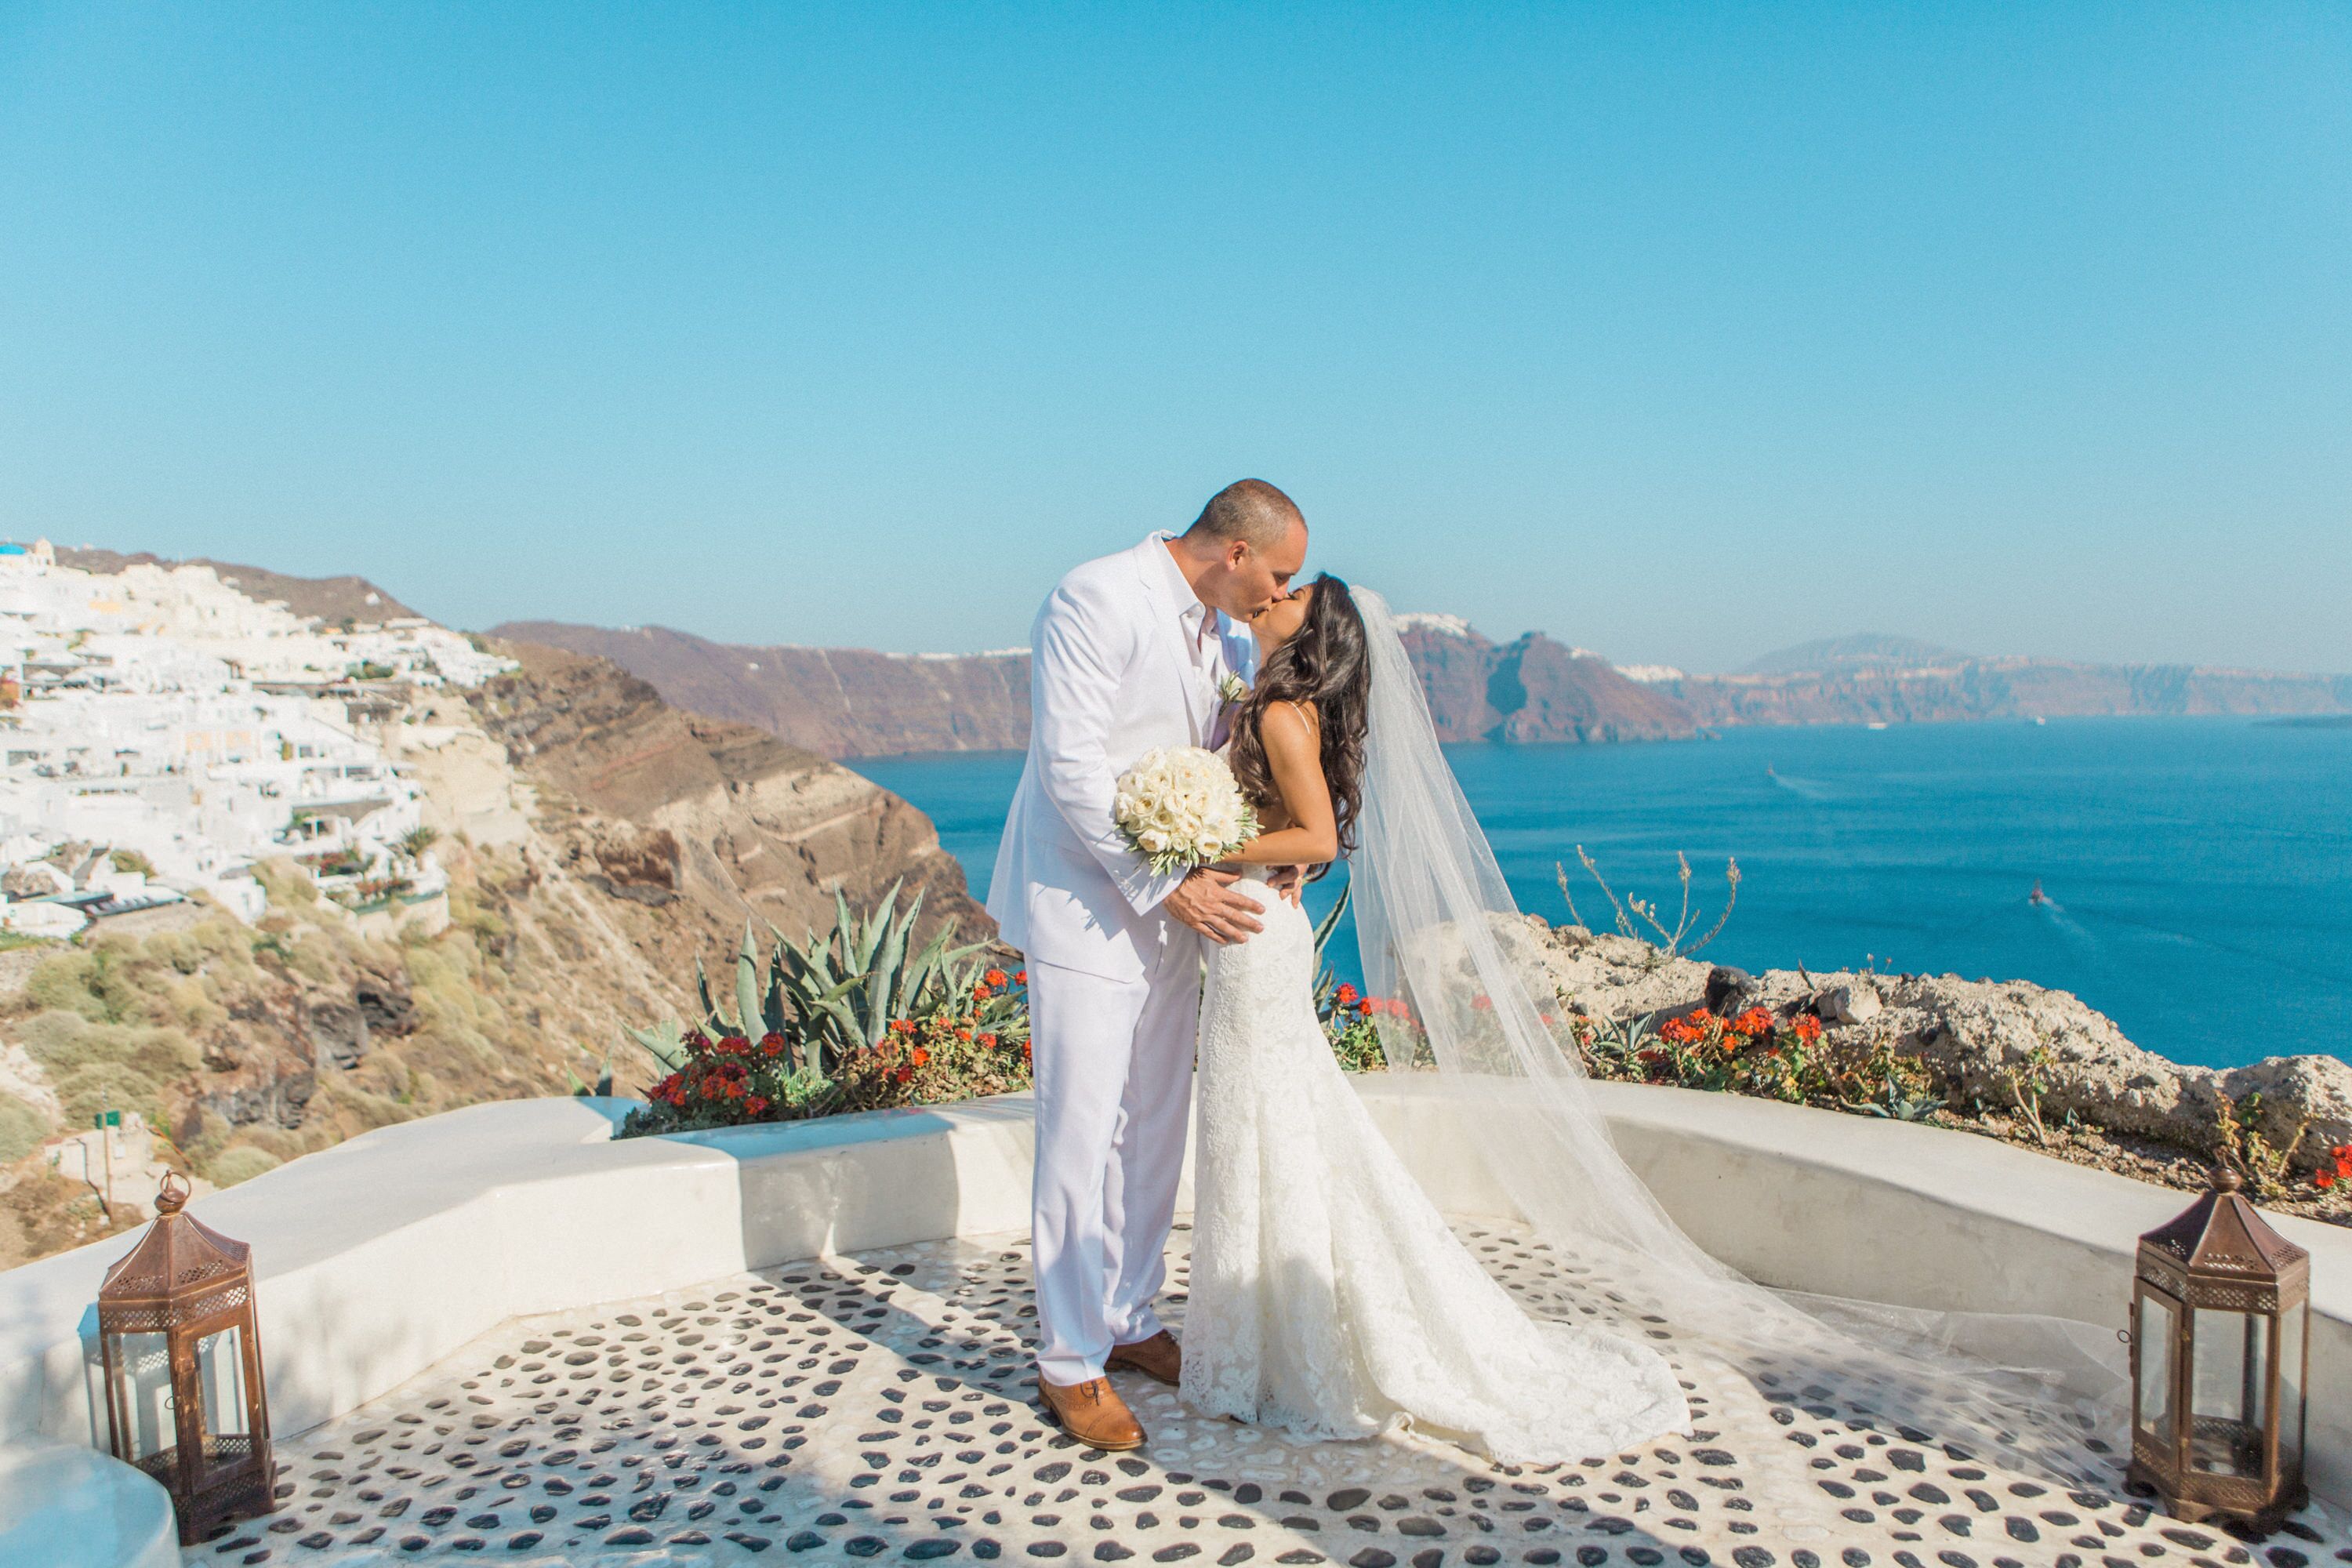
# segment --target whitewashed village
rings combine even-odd
[[[332,627],[247,595],[207,565],[133,564],[112,575],[61,565],[48,542],[0,545],[0,730],[6,742],[0,790],[0,927],[32,937],[70,937],[92,922],[180,899],[205,899],[251,921],[267,901],[252,868],[263,857],[291,857],[336,903],[360,915],[391,905],[428,903],[446,887],[422,828],[421,790],[372,734],[397,708],[390,685],[471,687],[512,662],[478,652],[465,637],[414,616]]]

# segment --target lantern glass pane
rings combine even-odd
[[[137,1465],[172,1450],[177,1442],[168,1336],[162,1332],[129,1332],[115,1336],[118,1356],[116,1376],[126,1427],[121,1436],[129,1450],[123,1457]]]
[[[2169,1447],[2172,1441],[2172,1387],[2171,1357],[2177,1325],[2174,1305],[2163,1297],[2141,1293],[2134,1338],[2138,1401],[2137,1422],[2139,1428]]]
[[[2190,1467],[2208,1473],[2238,1476],[2261,1475],[2264,1461],[2269,1320],[2265,1315],[2198,1307],[2192,1312],[2191,1425]]]
[[[2283,1473],[2301,1464],[2304,1424],[2303,1395],[2305,1349],[2305,1304],[2298,1302],[2283,1312],[2279,1325],[2280,1347],[2280,1458]]]
[[[251,1454],[241,1328],[235,1325],[201,1338],[196,1344],[195,1367],[206,1463],[215,1467],[239,1464]]]

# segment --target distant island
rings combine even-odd
[[[1695,674],[1664,666],[1617,666],[1602,656],[1535,631],[1498,645],[1456,616],[1414,614],[1399,620],[1443,738],[1452,742],[1582,742],[1684,739],[1730,726],[1886,723],[2122,715],[2259,715],[2317,719],[2352,715],[2352,676],[2304,675],[2181,665],[2116,665],[1959,653],[1906,637],[1868,633],[1806,643],[1769,655],[1735,674]],[[604,658],[650,684],[668,704],[761,728],[803,748],[836,759],[934,752],[1018,749],[1027,744],[1029,686],[1026,649],[950,655],[714,642],[679,630],[526,621],[495,626],[491,635]]]

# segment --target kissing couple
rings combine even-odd
[[[1447,762],[1391,611],[1380,595],[1327,574],[1302,582],[1309,530],[1297,504],[1272,484],[1245,479],[1216,493],[1192,525],[1077,566],[1049,595],[1032,628],[1032,739],[993,871],[988,910],[1027,963],[1035,1088],[1033,1235],[1039,1397],[1069,1436],[1096,1449],[1136,1449],[1147,1436],[1107,1374],[1128,1370],[1176,1387],[1187,1407],[1323,1439],[1364,1438],[1407,1426],[1507,1463],[1558,1462],[1624,1452],[1692,1426],[1682,1374],[1717,1363],[1769,1387],[1784,1383],[1923,1426],[2070,1480],[2105,1473],[2089,1436],[2114,1389],[2060,1387],[2082,1325],[2057,1324],[2042,1361],[2016,1321],[1999,1320],[2000,1364],[1963,1349],[1982,1317],[1782,1294],[1750,1282],[1685,1237],[1616,1151],[1584,1078],[1569,1018]],[[1315,1006],[1313,936],[1297,886],[1345,858],[1367,992],[1391,1000],[1376,1020],[1389,1066],[1415,1072],[1404,1116],[1433,1121],[1431,1145],[1452,1150],[1571,1276],[1598,1281],[1557,1321],[1530,1315],[1457,1237],[1338,1067]],[[1220,865],[1154,867],[1117,821],[1118,780],[1150,751],[1189,745],[1222,754],[1262,831]],[[1200,1130],[1184,1345],[1155,1314],[1197,1085]],[[1674,1339],[1684,1373],[1657,1348]]]

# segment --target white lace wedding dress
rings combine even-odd
[[[1201,1026],[1197,1094],[1200,1139],[1181,1394],[1190,1406],[1318,1437],[1360,1439],[1405,1425],[1507,1462],[1552,1462],[1619,1453],[1690,1425],[1682,1390],[1668,1363],[1649,1346],[1589,1327],[1532,1321],[1456,1237],[1378,1129],[1336,1063],[1312,1006],[1312,926],[1254,871],[1240,886],[1265,907],[1265,930],[1240,945],[1213,950]]]

